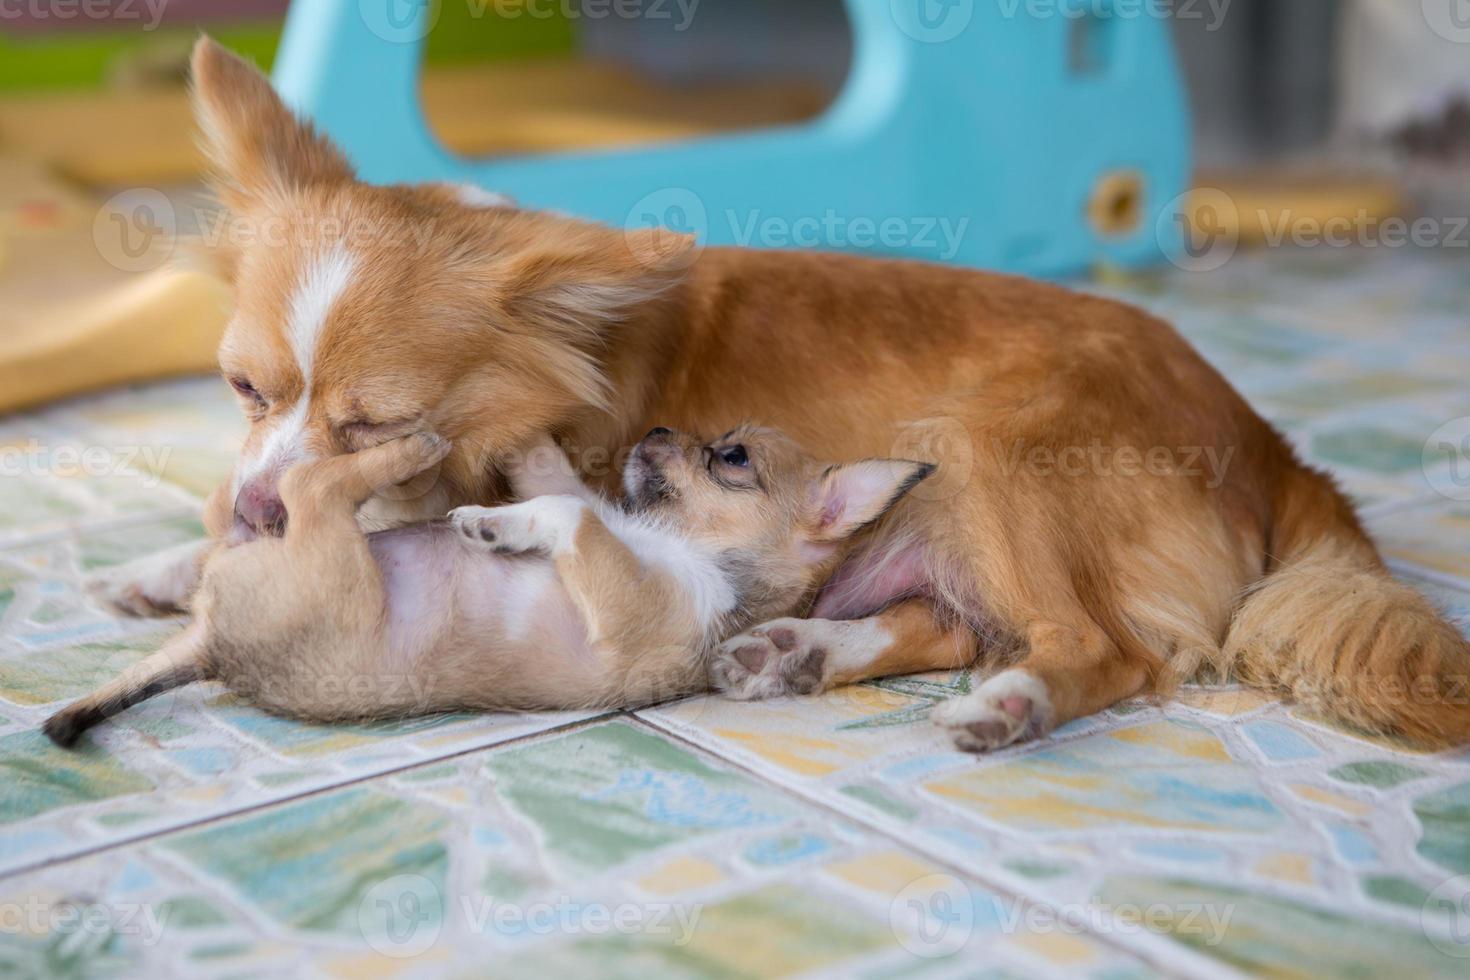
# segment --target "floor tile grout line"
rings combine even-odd
[[[177,825],[106,842],[71,853],[8,869],[0,873],[0,882],[16,877],[164,837],[308,799],[328,793],[399,775],[417,769],[440,764],[480,752],[491,751],[548,736],[562,734],[623,716],[628,713],[619,710],[588,716],[488,744],[479,745],[377,772],[352,777],[341,782],[320,786],[280,798],[251,804],[226,812],[200,817]]]
[[[629,712],[628,717],[647,729],[692,748],[701,754],[736,769],[781,792],[802,801],[842,820],[855,824],[901,847],[914,851],[951,872],[976,881],[1002,897],[1029,905],[1044,906],[1052,903],[1030,898],[1011,887],[1004,885],[933,850],[927,845],[907,840],[877,821],[840,810],[831,803],[792,784],[775,778],[740,760],[724,755],[673,727],[658,723],[640,714]],[[1116,942],[1112,937],[1096,932],[1084,924],[1082,930],[1108,948],[1139,960],[1165,975],[1180,975],[1177,969],[1160,965],[1150,951],[1143,952]]]

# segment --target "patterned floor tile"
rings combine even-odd
[[[36,430],[25,424],[0,424],[0,547],[111,521],[137,519],[160,513],[178,513],[198,508],[198,501],[149,472],[142,450],[94,441],[62,429]]]
[[[1445,578],[1448,585],[1470,590],[1470,501],[1447,500],[1440,498],[1419,507],[1397,510],[1370,520],[1369,529],[1389,560],[1438,573]]]
[[[193,516],[171,520],[129,524],[0,551],[0,828],[0,871],[58,859],[127,839],[555,727],[586,714],[450,716],[374,725],[309,726],[277,718],[235,701],[214,684],[194,685],[153,699],[95,730],[75,752],[54,748],[36,729],[45,716],[158,648],[179,625],[178,621],[126,619],[103,611],[81,593],[82,573],[196,538],[204,532]]]
[[[1424,912],[1427,896],[1464,871],[1470,837],[1470,753],[1412,757],[1301,717],[1249,691],[1192,689],[1163,709],[1139,703],[1063,728],[1052,740],[979,759],[955,752],[925,718],[936,694],[968,687],[961,675],[932,676],[925,691],[914,678],[836,691],[818,698],[745,703],[703,697],[642,712],[649,721],[809,798],[886,830],[930,855],[1054,907],[1083,910],[1098,932],[1119,929],[1118,941],[1158,959],[1157,931],[1219,964],[1284,975],[1301,975],[1302,951],[1337,929],[1359,930],[1353,943],[1336,950],[1321,976],[1409,963],[1426,975],[1453,975],[1456,964],[1434,944],[1451,934]],[[1151,894],[1168,928],[1127,934],[1118,918]],[[1208,933],[1210,915],[1225,917]]]
[[[246,424],[233,393],[219,377],[185,379],[112,392],[96,397],[69,402],[40,417],[43,425],[48,416],[75,429],[93,444],[123,446],[136,453],[139,467],[151,475],[202,500],[228,475],[245,434]]]
[[[898,844],[633,722],[617,721],[481,752],[272,807],[0,881],[0,906],[9,916],[0,936],[0,969],[11,975],[131,971],[153,975],[240,976],[306,973],[331,976],[554,976],[765,977],[820,971],[847,976],[1087,976],[1120,978],[1152,975],[1142,962],[1062,920],[1058,912],[997,893]]]

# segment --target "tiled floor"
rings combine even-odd
[[[1068,727],[1050,741],[979,759],[952,752],[925,720],[932,705],[971,684],[966,673],[891,680],[806,699],[743,705],[704,697],[631,714],[456,717],[329,729],[274,720],[206,685],[181,690],[121,716],[76,753],[54,749],[35,732],[43,716],[152,648],[178,624],[119,621],[89,605],[77,591],[81,573],[199,535],[198,500],[226,470],[242,428],[222,384],[209,379],[119,392],[0,422],[0,973],[7,976],[566,975],[737,977],[823,971],[844,976],[1213,976],[1238,971],[1307,976],[1469,976],[1470,866],[1470,752],[1423,755],[1337,730],[1245,690],[1194,690],[1163,708],[1137,703]],[[1336,471],[1363,506],[1395,567],[1470,628],[1470,479],[1428,438],[1446,422],[1470,415],[1470,268],[1455,254],[1322,251],[1239,257],[1219,272],[1095,283],[1166,314],[1314,459]]]

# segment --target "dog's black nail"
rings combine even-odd
[[[487,542],[493,542],[497,539],[495,534],[491,529],[482,528],[479,533],[482,539]]]

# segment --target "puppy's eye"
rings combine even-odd
[[[718,452],[719,458],[727,465],[739,468],[744,468],[748,466],[749,460],[747,452],[744,446],[738,445]]]
[[[240,396],[249,400],[260,406],[267,404],[265,399],[247,379],[237,376],[232,376],[228,379],[231,386]]]

